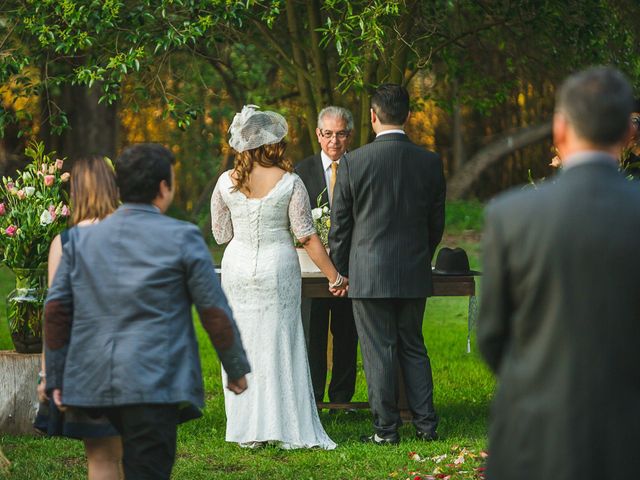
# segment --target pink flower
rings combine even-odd
[[[48,168],[46,164],[42,164],[41,168],[41,172],[43,173],[47,173]]]
[[[8,190],[12,190],[14,187],[14,183],[10,181],[11,182],[7,182],[6,186]]]
[[[63,182],[67,182],[70,178],[70,173],[68,172],[66,172],[61,175],[61,181]]]
[[[6,213],[6,207],[4,203],[2,203],[4,202],[0,203],[0,216],[4,216]]]
[[[55,176],[53,175],[45,175],[44,180],[45,186],[47,186],[49,187],[53,185],[55,180]]]
[[[24,199],[26,196],[26,194],[23,189],[19,189],[16,194],[20,200]]]
[[[68,206],[67,205],[63,205],[60,213],[63,217],[68,217],[70,214],[70,210]]]
[[[61,170],[63,166],[64,162],[62,159],[56,159],[55,164],[55,166],[57,170]]]
[[[13,225],[10,225],[10,226],[6,228],[5,232],[7,236],[12,237],[14,236],[17,230],[17,227]]]
[[[56,208],[54,205],[50,205],[48,209],[48,211],[51,216],[52,221],[55,221],[56,217],[57,217],[56,212]]]

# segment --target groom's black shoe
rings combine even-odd
[[[400,438],[398,434],[394,433],[388,436],[382,437],[375,433],[368,436],[361,436],[360,441],[364,443],[372,443],[380,445],[388,445],[386,444],[396,445],[400,443]]]
[[[434,441],[438,440],[438,436],[437,432],[433,431],[432,432],[416,430],[416,435],[417,439],[424,441]]]

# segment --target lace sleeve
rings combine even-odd
[[[293,192],[290,200],[288,212],[292,231],[294,235],[297,239],[302,239],[316,233],[313,223],[311,212],[310,200],[305,185],[297,175],[294,181]]]
[[[220,179],[214,189],[211,199],[211,226],[213,235],[217,243],[221,244],[229,242],[233,237],[233,228],[231,220],[231,214],[229,209],[222,197],[220,190]]]

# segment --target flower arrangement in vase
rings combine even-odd
[[[21,353],[36,353],[41,350],[41,325],[43,304],[46,294],[46,265],[50,243],[67,225],[67,218],[70,213],[67,194],[62,185],[69,180],[69,173],[62,173],[64,161],[45,154],[43,144],[33,142],[26,149],[24,154],[32,160],[22,171],[17,171],[15,177],[3,177],[0,186],[0,261],[16,274],[16,289],[10,293],[7,299],[7,316],[11,336],[17,351]]]

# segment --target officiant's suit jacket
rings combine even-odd
[[[432,294],[431,260],[435,249],[441,239],[444,228],[445,182],[442,163],[438,155],[412,143],[406,135],[401,133],[390,133],[376,137],[373,142],[346,154],[341,161],[334,192],[329,239],[331,257],[340,273],[349,277],[349,297],[354,298],[423,298]]]
[[[640,469],[640,458],[637,454],[640,436],[640,292],[637,279],[640,272],[640,187],[620,174],[612,158],[603,153],[580,153],[584,162],[571,166],[537,189],[511,191],[494,200],[487,208],[483,244],[483,276],[477,339],[480,351],[493,371],[497,373],[499,384],[492,411],[487,479],[526,479],[636,478]]]
[[[135,404],[177,404],[192,407],[181,409],[183,421],[198,415],[198,410],[204,406],[204,394],[198,348],[192,318],[192,304],[197,307],[201,320],[230,378],[239,378],[249,371],[249,366],[233,316],[217,279],[210,254],[197,226],[162,215],[154,206],[145,204],[124,204],[109,217],[95,225],[71,229],[56,275],[48,294],[45,318],[47,389],[62,388],[64,404],[85,407],[113,407]]]
[[[316,208],[318,205],[317,200],[320,195],[320,205],[329,205],[329,201],[325,176],[323,168],[322,159],[320,153],[306,158],[296,165],[295,171],[303,181],[307,190],[311,204],[311,208]]]

